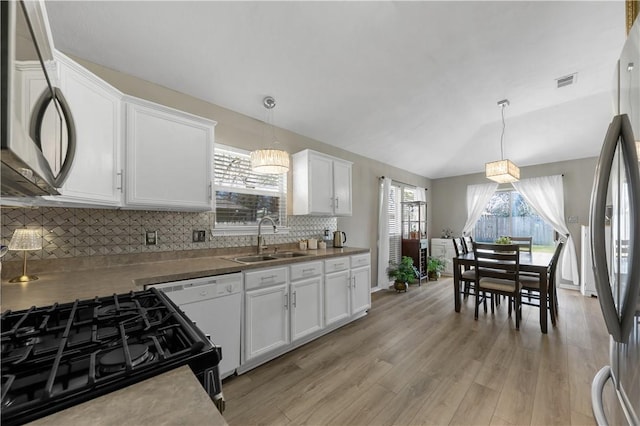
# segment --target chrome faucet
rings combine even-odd
[[[263,249],[267,247],[264,243],[264,238],[261,234],[261,226],[263,222],[267,221],[271,221],[271,222],[273,226],[274,233],[277,233],[277,229],[275,221],[270,217],[269,216],[265,216],[259,221],[258,228],[258,237],[257,250],[257,254],[261,254]]]

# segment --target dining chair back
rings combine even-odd
[[[554,253],[547,267],[547,295],[540,295],[540,278],[536,275],[520,275],[520,280],[523,291],[527,290],[526,300],[522,299],[523,304],[540,307],[540,298],[545,297],[547,298],[552,324],[555,326],[558,313],[558,306],[556,283],[556,275],[558,262],[564,243],[563,241],[559,241],[555,248]],[[532,299],[538,302],[531,302]]]
[[[465,246],[463,241],[462,238],[453,238],[452,240],[456,256],[459,256],[466,253]]]
[[[527,237],[523,236],[512,236],[510,237],[512,244],[518,244],[520,247],[520,251],[523,252],[529,252],[529,254],[532,250],[532,237],[530,236]]]
[[[475,290],[475,285],[474,285],[476,277],[475,275],[475,271],[467,266],[465,268],[461,267],[460,274],[460,280],[464,285],[460,287],[460,291],[463,295],[466,300],[469,295],[474,294]],[[465,249],[463,238],[454,238],[452,239],[455,252],[457,257],[463,255],[467,253]],[[486,303],[485,305],[485,311],[486,309]]]
[[[466,252],[469,253],[473,252],[473,238],[470,236],[466,236],[462,238]]]
[[[520,304],[519,254],[519,244],[494,244],[473,242],[473,249],[475,260],[476,284],[476,292],[475,319],[478,319],[478,307],[481,300],[481,293],[490,295],[493,300],[493,295],[501,295],[509,297],[509,315],[511,314],[512,302],[516,318],[516,329],[519,329],[521,313]]]

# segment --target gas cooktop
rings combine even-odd
[[[141,291],[17,311],[7,311],[2,314],[1,339],[2,372],[1,391],[2,424],[7,425],[24,423],[156,375],[185,364],[189,365],[221,411],[224,407],[217,368],[222,353],[161,291],[150,289]]]

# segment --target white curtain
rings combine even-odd
[[[380,190],[378,221],[378,241],[377,245],[378,253],[378,275],[377,286],[383,288],[387,286],[389,281],[387,274],[387,269],[389,265],[389,219],[388,215],[389,205],[389,198],[392,179],[390,178],[384,177],[381,179]]]
[[[415,201],[425,201],[426,203],[426,189],[422,187],[416,187],[415,192],[416,196]]]
[[[554,230],[563,235],[568,235],[566,249],[562,251],[561,260],[561,278],[574,282],[574,285],[579,285],[579,279],[575,246],[565,222],[564,209],[563,179],[561,175],[555,175],[521,180],[512,184],[515,189],[520,193],[527,202],[536,212],[540,217],[553,226]]]
[[[467,212],[467,220],[462,230],[463,235],[469,234],[480,217],[485,207],[498,187],[498,183],[488,183],[484,184],[471,185],[467,186],[467,198],[466,202]]]

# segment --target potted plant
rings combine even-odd
[[[441,272],[444,271],[446,265],[444,259],[437,257],[429,257],[427,263],[427,271],[429,280],[437,280],[440,276]]]
[[[501,236],[495,240],[495,244],[500,244],[505,245],[512,244],[511,238],[507,236]]]
[[[415,282],[416,278],[419,278],[419,273],[413,263],[413,259],[408,256],[403,256],[400,263],[391,263],[387,271],[388,276],[390,279],[394,279],[394,287],[396,291],[407,291],[408,285]]]

